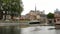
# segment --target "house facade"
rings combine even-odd
[[[55,12],[54,11],[55,22],[56,24],[60,24],[60,12],[57,8]]]
[[[32,10],[27,14],[26,15],[27,19],[29,19],[31,21],[36,20],[41,22],[42,23],[46,23],[47,22],[47,18],[44,12],[45,11],[41,11],[37,10],[36,11]]]

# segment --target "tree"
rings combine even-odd
[[[0,0],[0,19],[3,19],[3,15],[2,8],[2,0]]]
[[[54,14],[52,13],[48,13],[47,16],[48,19],[53,19],[54,18]]]
[[[53,25],[54,23],[53,24],[54,19],[53,21],[54,17],[54,14],[52,13],[48,13],[47,16],[48,20],[48,24]]]
[[[9,14],[10,14],[11,18],[14,16],[19,15],[17,16],[21,15],[21,13],[23,10],[22,1],[20,0],[1,0],[2,4],[1,2],[2,5],[1,5],[3,9],[3,11],[5,11],[4,15],[5,13],[5,21],[6,19],[6,15]]]

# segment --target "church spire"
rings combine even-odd
[[[35,13],[37,9],[36,8],[36,3],[35,6]]]

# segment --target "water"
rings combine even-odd
[[[53,26],[35,26],[33,27],[21,28],[21,34],[60,34],[60,30],[50,29],[51,28],[56,28]]]

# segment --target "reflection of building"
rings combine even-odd
[[[54,14],[55,20],[55,22],[58,24],[60,24],[60,12],[57,8]]]

